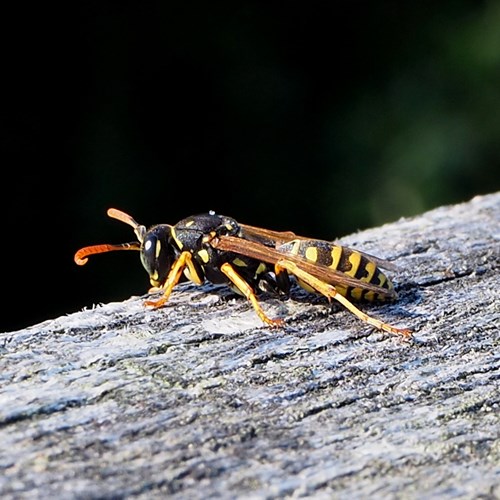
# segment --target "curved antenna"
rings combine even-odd
[[[108,216],[130,225],[134,230],[139,242],[135,242],[119,244],[102,244],[84,247],[77,251],[74,256],[74,260],[77,265],[85,265],[88,260],[88,256],[103,253],[120,250],[141,250],[141,245],[147,232],[146,228],[138,223],[129,215],[117,209],[111,208],[107,212]]]
[[[141,244],[137,242],[130,242],[132,243],[114,244],[102,244],[90,246],[85,247],[80,249],[76,252],[74,256],[74,260],[76,264],[81,266],[86,264],[88,260],[88,256],[103,253],[120,250],[140,250]]]
[[[141,225],[134,220],[131,216],[120,210],[113,208],[109,208],[106,214],[110,217],[125,223],[133,227],[135,233],[138,239],[142,244],[144,237],[145,233],[146,235],[146,230],[145,226]]]

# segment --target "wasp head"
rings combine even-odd
[[[150,277],[151,286],[158,287],[164,284],[170,270],[175,259],[174,247],[168,242],[171,234],[171,226],[163,224],[155,226],[145,233],[141,242],[141,262],[148,273]]]
[[[171,267],[175,259],[175,250],[169,243],[169,239],[171,232],[171,226],[165,224],[155,226],[147,231],[145,226],[139,224],[129,215],[117,209],[111,208],[107,213],[109,217],[119,220],[129,225],[134,229],[138,242],[125,243],[121,244],[103,244],[84,247],[77,251],[74,257],[75,262],[79,265],[83,265],[88,261],[88,256],[101,253],[120,250],[139,250],[142,263],[149,275],[152,286],[159,287],[165,282]]]

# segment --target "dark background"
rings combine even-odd
[[[329,239],[443,205],[500,189],[500,3],[474,1],[404,2],[154,2],[69,2],[67,7],[21,4],[2,14],[2,206],[3,300],[0,331],[10,331],[102,302],[120,300],[146,292],[149,282],[136,254],[125,252],[94,257],[83,269],[73,263],[73,254],[78,247],[103,242],[123,242],[135,239],[130,227],[106,217],[107,207],[121,208],[143,224],[173,223],[187,216],[212,209],[246,223]]]

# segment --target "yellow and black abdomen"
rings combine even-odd
[[[303,257],[310,262],[318,265],[318,272],[322,279],[335,287],[338,292],[346,297],[358,300],[385,300],[396,296],[392,283],[376,264],[365,255],[352,249],[321,240],[313,240],[297,239],[280,245],[277,249],[284,254],[285,259],[287,254]],[[343,284],[337,275],[332,275],[331,279],[328,279],[328,273],[321,274],[321,268],[333,269],[359,281],[377,286],[387,290],[387,294],[383,294],[376,291],[354,286],[350,284]],[[310,286],[298,280],[300,285],[306,289],[311,290]]]

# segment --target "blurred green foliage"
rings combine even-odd
[[[94,16],[90,8],[83,29],[91,87],[88,97],[91,104],[82,117],[79,169],[84,173],[85,196],[108,205],[113,199],[124,200],[122,208],[141,212],[150,219],[172,222],[192,212],[214,209],[259,224],[284,226],[306,232],[334,236],[423,211],[441,204],[456,202],[498,187],[500,119],[497,112],[500,102],[500,4],[495,3],[442,2],[438,4],[401,5],[387,2],[339,7],[317,4],[309,8],[244,2],[236,6],[228,3],[219,8],[200,3],[182,5],[159,4],[138,13],[131,5]]]
[[[11,105],[4,114],[10,126],[3,140],[14,180],[7,235],[37,216],[29,229],[40,263],[36,280],[46,291],[31,308],[35,316],[23,315],[22,324],[97,302],[121,298],[147,289],[147,279],[136,258],[105,256],[95,264],[97,271],[76,269],[70,258],[77,247],[98,242],[132,240],[132,232],[104,216],[110,205],[128,212],[143,224],[173,223],[188,215],[213,209],[243,222],[328,239],[499,189],[500,174],[500,3],[456,1],[403,3],[395,1],[285,4],[274,2],[156,2],[141,4],[133,2],[86,2],[71,5],[64,22],[44,5],[20,14],[7,43],[16,46],[5,65]],[[15,249],[18,259],[32,268],[33,246]],[[75,287],[69,295],[61,297],[52,276]]]

